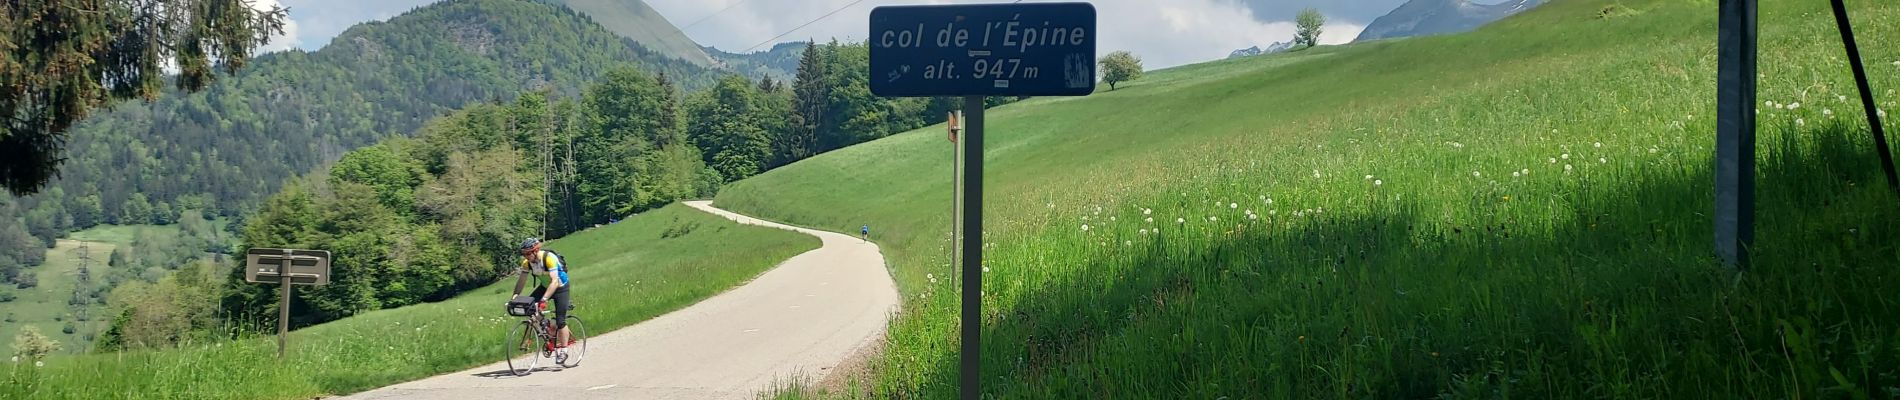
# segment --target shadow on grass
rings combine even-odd
[[[1093,252],[1063,262],[1074,275],[1027,288],[1008,311],[986,315],[984,327],[984,393],[1009,398],[1218,398],[1351,397],[1355,398],[1486,397],[1738,398],[1808,396],[1900,396],[1900,295],[1891,294],[1900,284],[1900,203],[1884,185],[1866,133],[1832,125],[1807,132],[1766,136],[1758,171],[1758,239],[1753,267],[1740,275],[1712,260],[1712,183],[1707,166],[1647,165],[1621,182],[1565,181],[1561,193],[1531,193],[1565,205],[1559,215],[1512,213],[1510,194],[1478,193],[1468,197],[1470,216],[1457,220],[1423,215],[1421,204],[1393,203],[1318,217],[1275,221],[1265,229],[1196,233],[1128,251]],[[957,373],[954,354],[922,374],[925,388],[955,388]],[[1002,266],[1029,259],[1021,249],[1001,249],[993,262]],[[891,395],[949,397],[955,392],[934,392]]]

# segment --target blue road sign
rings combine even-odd
[[[890,6],[874,8],[870,17],[870,83],[873,94],[890,97],[957,96],[1083,96],[1093,92],[1096,79],[1096,10],[1089,3],[1033,3],[932,6]]]

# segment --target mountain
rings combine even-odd
[[[1412,0],[1370,23],[1354,41],[1359,41],[1462,32],[1472,30],[1494,21],[1537,7],[1548,0],[1511,0],[1492,5],[1479,4],[1466,0]]]
[[[1285,42],[1276,42],[1267,46],[1265,49],[1255,46],[1245,49],[1236,50],[1230,53],[1228,59],[1271,54],[1284,52],[1292,49],[1295,45],[1292,41]]]
[[[781,82],[790,82],[795,76],[800,59],[809,42],[787,42],[775,45],[768,50],[746,54],[729,53],[709,47],[705,49],[719,61],[721,67],[747,76],[755,80],[766,76]]]
[[[382,138],[410,134],[431,117],[476,102],[504,101],[527,89],[549,88],[570,96],[613,66],[628,62],[689,88],[707,87],[717,72],[623,38],[571,10],[551,4],[518,0],[452,0],[421,7],[384,22],[369,22],[349,28],[318,52],[293,51],[264,54],[243,70],[196,94],[170,93],[155,102],[126,102],[95,114],[71,130],[61,177],[43,194],[22,199],[17,215],[0,215],[0,220],[43,214],[26,222],[42,231],[66,231],[103,223],[147,223],[140,218],[122,218],[126,204],[149,202],[152,207],[171,210],[206,209],[235,216],[275,190],[281,182]]]
[[[629,39],[655,51],[703,66],[715,66],[715,59],[663,16],[641,0],[541,0],[549,3],[562,5],[582,14],[615,34]]]

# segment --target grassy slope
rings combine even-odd
[[[18,298],[11,302],[0,303],[0,313],[14,322],[0,324],[0,340],[5,340],[7,346],[24,326],[35,326],[42,333],[59,342],[63,352],[77,353],[90,350],[90,341],[84,340],[85,334],[102,331],[109,321],[103,318],[104,306],[95,304],[87,307],[88,321],[77,321],[74,309],[68,304],[77,287],[82,244],[92,259],[93,277],[103,279],[107,261],[115,247],[130,242],[90,242],[61,239],[54,248],[48,250],[46,262],[27,271],[37,274],[39,285],[28,289],[20,289],[7,285],[0,290],[14,293]],[[67,321],[74,321],[77,328],[73,334],[66,334],[61,331]],[[8,347],[5,354],[11,354],[12,349]],[[73,234],[92,232],[88,230]]]
[[[1834,28],[1823,3],[1763,3],[1761,99],[1802,106],[1762,110],[1757,266],[1738,280],[1710,259],[1711,161],[1715,59],[1713,2],[1620,1],[1639,12],[1605,21],[1594,18],[1607,1],[1563,0],[1470,34],[1376,43],[1178,67],[1088,98],[1038,98],[989,112],[986,303],[984,391],[1007,397],[1211,398],[1216,397],[1779,397],[1900,393],[1900,322],[1891,291],[1900,275],[1900,209],[1880,179]],[[872,384],[884,395],[946,397],[955,393],[956,306],[948,275],[949,146],[936,126],[808,159],[733,185],[717,198],[722,208],[832,230],[870,224],[885,246],[908,301]],[[1867,44],[1900,41],[1900,6],[1855,0],[1850,4],[1882,106],[1893,111],[1900,80],[1900,48]]]
[[[47,263],[32,269],[40,280],[40,286],[23,290],[0,286],[0,291],[11,291],[20,297],[13,302],[5,303],[1,315],[14,313],[16,323],[0,324],[0,340],[10,341],[24,325],[36,325],[41,332],[60,342],[63,351],[77,353],[88,351],[92,345],[84,337],[89,333],[97,333],[106,329],[110,322],[102,312],[107,311],[103,304],[94,304],[87,307],[89,317],[87,321],[78,321],[74,335],[61,332],[65,319],[75,318],[73,310],[68,304],[76,287],[80,248],[83,244],[95,264],[94,277],[103,277],[111,254],[117,247],[131,245],[140,232],[153,232],[160,235],[176,234],[180,231],[177,225],[102,225],[68,234],[67,238],[59,240],[56,247],[49,249]],[[223,220],[213,221],[214,226],[222,226]]]
[[[500,310],[513,283],[510,279],[447,301],[379,311],[292,332],[289,365],[275,363],[275,338],[261,337],[231,342],[192,345],[180,350],[53,358],[44,367],[0,366],[0,398],[60,399],[139,398],[213,399],[226,398],[309,398],[315,395],[348,393],[499,361],[504,327],[516,321]],[[650,212],[607,227],[582,232],[550,243],[573,263],[575,314],[584,318],[595,335],[678,309],[748,280],[787,257],[818,247],[816,238],[774,229],[746,226],[677,205]],[[685,233],[665,239],[666,231]]]
[[[544,0],[552,3],[564,5],[587,16],[608,30],[656,51],[702,66],[710,66],[713,62],[712,57],[655,10],[640,0]]]

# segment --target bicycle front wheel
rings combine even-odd
[[[566,348],[568,353],[566,359],[560,365],[565,368],[569,368],[578,367],[581,363],[585,356],[587,351],[587,334],[581,319],[575,316],[568,316],[566,320],[571,342]]]
[[[525,376],[531,373],[538,363],[541,352],[539,348],[542,344],[537,339],[536,331],[533,324],[527,321],[522,321],[519,325],[509,330],[507,340],[504,344],[504,355],[508,368],[513,375],[520,376]]]

